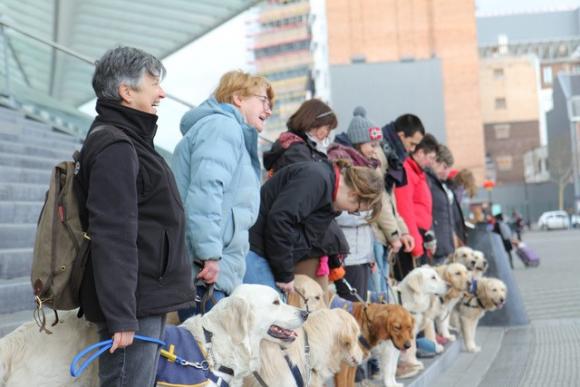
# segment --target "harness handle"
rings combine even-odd
[[[103,353],[112,347],[112,339],[101,341],[87,347],[77,354],[73,359],[70,368],[70,373],[72,377],[79,377],[86,368],[97,358]],[[164,341],[147,336],[135,335],[133,339],[156,344],[163,346],[167,345]],[[78,364],[82,358],[86,356],[93,351],[96,351],[91,355],[78,366]]]

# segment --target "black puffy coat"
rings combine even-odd
[[[339,214],[333,209],[333,192],[335,188],[336,177],[334,168],[330,162],[323,161],[318,163],[310,162],[295,163],[280,170],[262,186],[260,209],[258,219],[250,231],[250,249],[268,261],[276,281],[288,283],[294,279],[294,263],[309,257],[312,249],[322,249],[321,243],[324,235],[333,219]]]

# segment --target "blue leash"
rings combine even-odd
[[[109,340],[101,341],[89,346],[77,354],[73,359],[70,368],[70,373],[72,377],[76,377],[80,376],[85,369],[97,358],[103,353],[112,347],[112,339],[107,339]],[[164,341],[147,336],[135,335],[134,338],[141,341],[148,342],[165,346],[166,344]],[[83,357],[95,350],[97,350],[77,368],[76,367]]]

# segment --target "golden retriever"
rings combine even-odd
[[[488,278],[484,277],[477,281],[475,291],[471,294],[465,295],[459,304],[459,314],[464,343],[465,347],[468,352],[478,352],[482,349],[475,344],[475,335],[478,323],[481,318],[487,311],[491,311],[502,308],[506,301],[507,295],[507,288],[504,282],[495,278]]]
[[[193,316],[181,325],[190,331],[201,343],[205,345],[203,328],[213,333],[212,346],[212,356],[207,359],[212,369],[217,366],[225,366],[234,370],[234,376],[230,383],[231,387],[240,385],[243,378],[259,368],[260,364],[260,343],[263,339],[280,343],[293,340],[295,336],[293,329],[300,328],[306,317],[304,312],[294,307],[282,303],[278,293],[269,287],[261,285],[241,285],[228,297],[222,300],[209,312],[202,316]],[[84,348],[98,340],[94,325],[76,317],[76,310],[61,313],[62,322],[54,328],[51,336],[39,331],[34,322],[25,323],[10,334],[0,339],[0,386],[12,387],[29,386],[98,386],[97,366],[93,364],[76,380],[69,375],[69,365],[74,356]]]
[[[452,264],[441,265],[434,268],[442,279],[446,282],[449,287],[447,293],[443,296],[431,295],[431,304],[429,308],[425,313],[425,321],[424,325],[425,337],[436,343],[436,352],[440,354],[445,348],[436,342],[435,324],[439,334],[451,341],[455,341],[456,337],[449,332],[449,321],[450,315],[455,306],[469,289],[471,282],[469,277],[469,273],[464,265],[460,263],[450,263]]]
[[[456,262],[464,264],[467,269],[473,273],[473,278],[480,279],[484,275],[488,268],[488,263],[483,252],[476,250],[466,246],[463,246],[456,249],[454,253],[448,258],[448,263],[452,263]]]
[[[397,350],[406,350],[412,346],[415,321],[409,312],[399,305],[385,304],[370,304],[365,308],[364,304],[357,302],[352,302],[352,313],[358,323],[361,327],[362,336],[365,340],[368,346],[364,351],[378,351],[381,370],[388,368],[392,368],[392,358],[387,358],[383,356],[383,352],[377,349],[387,343]],[[335,375],[334,383],[336,387],[354,387],[356,368],[343,365],[339,373]],[[395,361],[393,374],[396,370],[396,358]]]
[[[363,359],[363,353],[358,342],[360,329],[355,319],[346,311],[339,309],[322,309],[311,313],[302,328],[297,331],[299,337],[283,351],[280,347],[270,345],[262,347],[262,362],[259,375],[268,386],[285,387],[295,387],[297,383],[284,357],[286,353],[292,365],[298,366],[298,367],[305,386],[323,387],[326,380],[339,371],[342,361],[351,366],[357,366]],[[260,383],[255,377],[251,376],[244,379],[244,387],[259,387]],[[305,353],[306,339],[309,346],[309,354]]]

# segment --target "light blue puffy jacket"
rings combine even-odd
[[[219,275],[215,288],[229,294],[240,284],[245,272],[245,257],[249,249],[248,229],[256,222],[259,209],[260,179],[260,167],[257,151],[257,141],[258,137],[256,129],[246,124],[239,110],[231,104],[220,104],[212,97],[197,107],[186,113],[181,120],[181,130],[184,136],[175,149],[172,161],[172,166],[179,191],[183,201],[187,220],[186,235],[186,244],[193,260],[200,261],[221,258]],[[193,265],[194,279],[200,269],[197,265]]]

